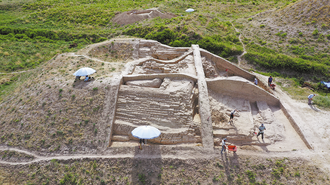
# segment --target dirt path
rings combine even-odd
[[[243,59],[241,59],[243,55],[245,55],[247,52],[244,44],[242,40],[242,33],[235,27],[233,23],[231,23],[237,33],[240,33],[239,37],[239,41],[240,41],[243,47],[243,53],[242,54],[238,56],[238,65],[240,68],[241,64],[241,60]]]
[[[16,72],[4,73],[0,73],[0,75],[5,74],[14,74],[27,72],[32,70],[28,70],[26,71],[22,71]]]
[[[8,150],[12,151],[21,152],[35,157],[35,159],[31,161],[23,162],[9,162],[0,160],[0,164],[15,165],[25,165],[42,162],[46,162],[50,161],[54,159],[63,161],[68,160],[94,159],[101,159],[140,158],[152,158],[175,159],[185,160],[192,159],[208,159],[221,158],[220,150],[219,146],[213,150],[207,151],[207,155],[205,155],[205,151],[199,150],[176,150],[176,152],[171,154],[167,154],[155,155],[152,151],[157,149],[157,147],[152,147],[146,148],[138,153],[131,152],[137,147],[131,147],[130,153],[105,154],[93,155],[84,154],[71,155],[49,156],[45,157],[34,154],[30,152],[18,149],[5,147],[0,147],[0,150]],[[309,150],[281,152],[264,152],[245,150],[240,150],[237,155],[244,156],[251,156],[270,157],[282,158],[286,157],[295,158],[302,158],[308,160],[315,165],[322,167],[323,158],[319,160],[315,160],[316,157],[323,157],[322,152],[312,151],[314,150]],[[164,148],[173,148],[168,146],[164,146]],[[233,155],[232,153],[228,153],[229,156]]]

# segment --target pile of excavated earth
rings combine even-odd
[[[162,19],[169,19],[173,17],[176,17],[176,15],[171,13],[163,13],[156,8],[151,8],[153,9],[139,10],[133,10],[121,13],[116,14],[112,21],[112,22],[116,23],[120,25],[125,25],[130,24],[144,20],[159,17]]]
[[[0,165],[26,165],[35,163],[42,164],[53,159],[64,160],[122,158],[152,158],[209,159],[220,158],[221,140],[227,137],[227,142],[238,147],[236,155],[270,157],[296,157],[311,161],[323,170],[328,170],[330,165],[328,136],[330,114],[304,102],[296,102],[278,88],[274,91],[266,86],[267,77],[245,71],[234,64],[195,45],[189,47],[173,48],[151,40],[118,38],[113,40],[91,45],[75,53],[68,53],[57,55],[40,69],[30,72],[27,80],[0,105],[0,136],[0,149],[4,151],[13,150],[18,157],[11,158],[7,156],[0,159]],[[149,141],[143,150],[138,150],[138,139],[132,136],[131,131],[140,125],[150,125],[159,129],[162,135]],[[74,79],[73,72],[84,66],[96,68],[95,80],[87,82]],[[265,138],[257,137],[258,127],[262,124],[266,125]],[[235,113],[233,122],[229,124],[229,114],[235,109],[239,111]],[[258,86],[252,82],[256,77],[259,81]]]

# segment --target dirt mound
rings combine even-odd
[[[167,13],[163,13],[161,12],[157,9],[148,9],[146,10],[133,10],[126,12],[121,13],[116,15],[112,21],[120,25],[125,25],[130,24],[147,19],[156,18],[154,17],[159,17],[163,19],[169,19],[176,16],[175,14]]]
[[[302,0],[283,9],[275,13],[276,20],[279,21],[284,20],[288,23],[299,24],[303,23],[304,24],[309,24],[306,22],[313,23],[320,23],[320,24],[324,23],[329,25],[330,21],[330,1],[326,0]]]

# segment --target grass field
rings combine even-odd
[[[327,47],[329,36],[323,33],[328,22],[320,21],[310,22],[314,27],[307,24],[302,31],[295,34],[285,31],[281,31],[281,26],[285,26],[285,20],[277,19],[273,22],[264,23],[268,16],[276,17],[282,15],[289,20],[295,15],[281,13],[296,2],[291,0],[227,0],[189,1],[165,0],[161,1],[141,0],[137,1],[129,0],[125,1],[109,0],[31,0],[27,1],[17,0],[1,0],[0,5],[0,72],[5,73],[32,69],[38,67],[58,53],[73,52],[90,44],[113,38],[120,35],[126,35],[151,39],[173,46],[189,46],[193,44],[197,44],[206,49],[233,62],[237,62],[237,56],[243,52],[243,48],[238,39],[239,34],[234,29],[233,25],[243,33],[243,40],[248,52],[244,58],[259,71],[270,72],[277,72],[295,78],[303,76],[305,81],[310,81],[316,83],[322,80],[327,81],[329,77],[330,56]],[[172,13],[178,16],[171,19],[150,19],[128,25],[118,25],[112,21],[116,14],[136,9],[140,10],[158,7],[160,11]],[[2,74],[0,83],[1,95],[5,88],[17,78]],[[185,13],[186,8],[193,8],[197,11],[191,13]],[[275,13],[263,13],[269,10],[276,10]],[[70,44],[76,43],[77,47],[69,48]],[[264,16],[255,17],[259,13]],[[271,26],[276,23],[277,27]]]
[[[274,2],[269,0],[262,3],[253,3],[244,0],[232,1],[205,1],[200,2],[194,1],[158,1],[156,2],[148,0],[135,1],[131,0],[125,1],[109,1],[103,0],[93,1],[87,0],[79,1],[75,0],[71,1],[67,0],[59,1],[52,0],[34,1],[4,1],[0,2],[0,23],[1,27],[0,36],[0,56],[1,66],[0,71],[7,72],[33,68],[53,57],[55,53],[59,53],[75,51],[77,49],[69,49],[68,46],[73,43],[77,43],[79,48],[94,42],[98,42],[107,39],[123,34],[133,35],[153,39],[159,38],[156,33],[168,29],[176,33],[175,38],[168,42],[165,40],[158,41],[175,46],[186,46],[192,43],[198,43],[219,55],[229,58],[242,52],[242,47],[238,40],[237,35],[230,22],[238,18],[254,14],[260,12],[273,6],[284,6],[288,1],[283,0]],[[111,21],[116,13],[127,11],[134,9],[144,9],[158,7],[161,11],[175,13],[178,17],[171,19],[161,19],[147,20],[130,25],[123,26],[115,24]],[[183,11],[188,8],[196,8],[196,12],[189,14]],[[214,52],[220,48],[222,50],[234,50],[237,52]],[[150,33],[146,34],[141,33],[145,27],[149,28]],[[31,48],[27,53],[26,49],[27,47]],[[138,31],[138,33],[132,33],[132,31]],[[167,32],[163,32],[166,38]],[[212,43],[207,46],[206,42]],[[191,43],[186,41],[192,39]]]

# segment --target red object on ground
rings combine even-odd
[[[235,152],[237,151],[237,147],[234,145],[228,145],[228,151],[232,151]]]
[[[274,84],[270,84],[270,87],[274,90],[275,90],[275,86],[277,85]]]

